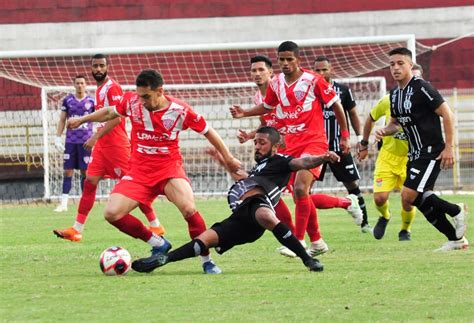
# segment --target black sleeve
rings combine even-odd
[[[441,104],[445,102],[444,98],[441,95],[429,82],[423,81],[421,85],[421,89],[422,96],[430,110],[435,111]]]
[[[356,105],[356,103],[351,91],[349,87],[345,86],[343,88],[343,99],[341,102],[344,109],[344,110],[349,111],[355,107]]]
[[[290,167],[289,163],[294,159],[294,157],[287,155],[277,154],[282,158],[279,158],[279,166],[278,164],[279,169],[281,169],[285,171],[290,171],[291,173],[292,169]]]

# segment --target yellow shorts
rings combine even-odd
[[[389,152],[384,149],[381,149],[377,158],[374,173],[374,179],[373,188],[374,192],[389,192],[395,189],[401,189],[406,177],[406,168],[408,160],[408,156],[401,156],[395,155]]]

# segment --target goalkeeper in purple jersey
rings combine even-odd
[[[86,94],[86,78],[82,75],[77,75],[74,79],[75,94],[68,94],[63,100],[61,108],[60,117],[57,129],[55,141],[55,145],[58,150],[64,153],[63,157],[64,161],[64,172],[62,194],[61,201],[54,211],[59,212],[67,211],[69,193],[71,189],[74,169],[79,169],[81,172],[81,189],[82,189],[86,171],[90,159],[91,151],[84,148],[84,144],[92,135],[92,123],[87,123],[76,129],[68,129],[66,132],[66,140],[64,145],[61,136],[65,128],[66,120],[72,117],[79,117],[94,112],[94,99]]]

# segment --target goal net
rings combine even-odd
[[[73,88],[69,88],[75,75],[80,74],[90,75],[90,57],[97,53],[108,54],[111,62],[109,74],[128,90],[132,90],[136,75],[144,68],[154,68],[161,72],[165,81],[165,91],[188,102],[197,111],[205,116],[211,126],[215,128],[233,152],[248,168],[253,162],[253,148],[250,142],[241,146],[235,137],[238,129],[254,129],[258,124],[258,118],[233,120],[227,110],[232,103],[250,108],[256,88],[249,80],[249,58],[260,53],[268,56],[274,61],[275,73],[279,73],[276,61],[276,49],[281,42],[263,42],[132,48],[83,49],[79,50],[49,50],[38,52],[0,52],[0,76],[23,83],[42,88],[41,111],[36,107],[27,107],[22,111],[11,112],[0,109],[0,129],[1,133],[0,152],[3,159],[13,163],[27,160],[30,167],[44,168],[43,191],[42,198],[48,199],[57,197],[61,194],[62,180],[62,156],[54,148],[54,136],[59,116],[58,111],[62,98]],[[302,40],[295,41],[300,47],[303,68],[311,69],[315,56],[324,55],[331,59],[336,78],[350,86],[355,95],[363,121],[367,112],[386,91],[383,78],[359,78],[387,66],[387,52],[394,47],[405,46],[418,53],[425,51],[423,46],[415,42],[413,34],[397,36]],[[196,194],[207,195],[219,195],[226,191],[231,181],[225,172],[213,163],[202,151],[209,145],[203,137],[190,131],[181,133],[180,141],[187,171]],[[106,196],[114,184],[105,182],[99,189],[98,195]],[[80,195],[77,176],[71,194]]]

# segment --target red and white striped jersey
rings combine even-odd
[[[95,94],[95,109],[96,111],[104,107],[114,107],[121,102],[123,94],[121,86],[110,77],[107,82],[98,87]],[[122,119],[120,124],[116,126],[107,134],[98,140],[94,148],[117,146],[130,146],[130,144],[125,127],[125,119]],[[97,123],[97,131],[101,130],[105,123]]]
[[[322,105],[330,106],[339,99],[335,91],[325,79],[319,75],[310,71],[303,70],[303,73],[299,79],[290,85],[286,84],[284,74],[282,73],[273,77],[269,85],[264,100],[264,107],[273,110],[275,106],[280,105],[282,112],[281,118],[286,127],[285,139],[287,149],[293,149],[296,147],[306,146],[313,143],[327,149],[327,142],[323,120]]]
[[[267,126],[273,127],[279,131],[283,136],[285,132],[285,126],[282,121],[278,118],[280,117],[282,112],[280,106],[278,105],[274,109],[269,111],[265,114],[260,116],[262,124],[266,125]],[[254,104],[257,105],[263,103],[264,98],[261,93],[258,89],[253,100]]]
[[[149,111],[140,102],[139,97],[134,91],[124,94],[122,102],[114,108],[119,115],[129,117],[132,127],[131,140],[132,138],[132,152],[131,163],[136,165],[136,163],[145,164],[151,167],[157,167],[156,163],[165,162],[170,162],[170,160],[182,161],[182,157],[179,149],[179,136],[180,132],[189,128],[200,134],[206,134],[208,130],[208,125],[204,118],[198,114],[186,103],[173,97],[165,95],[170,104],[167,108],[157,111]]]

